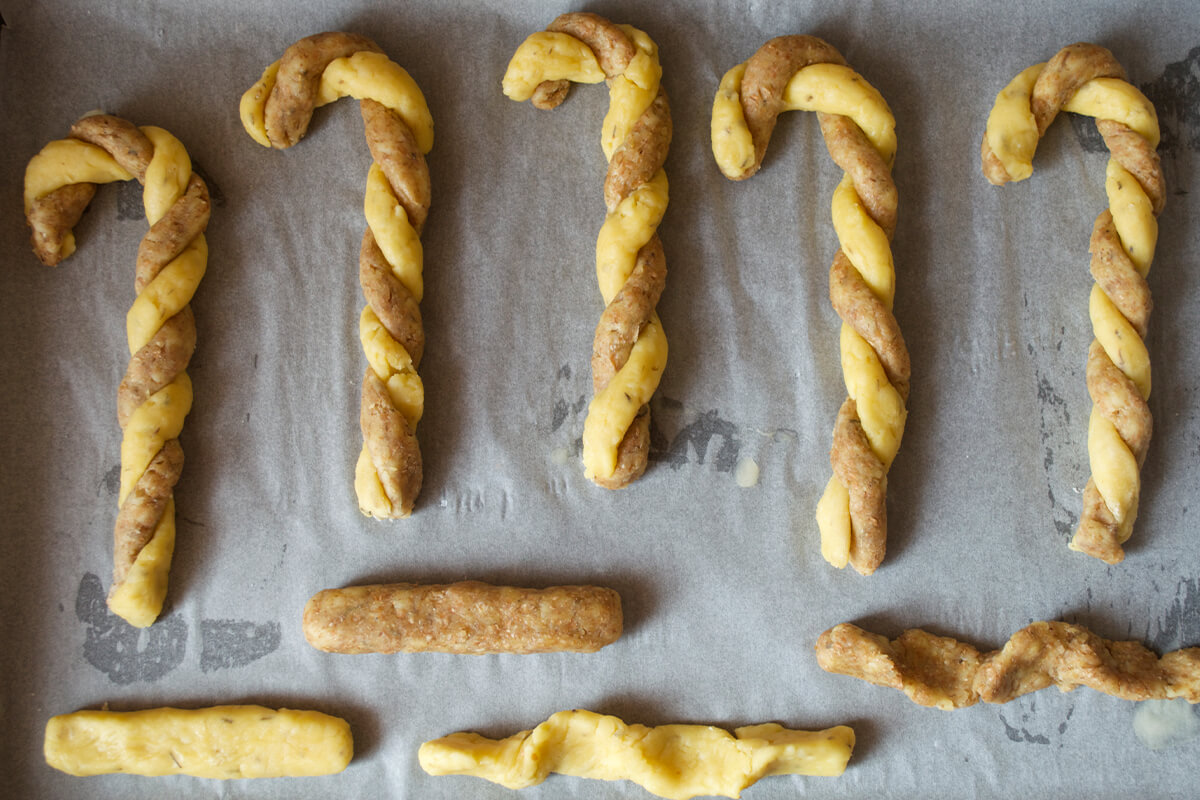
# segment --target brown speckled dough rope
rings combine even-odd
[[[1136,641],[1107,641],[1081,626],[1063,622],[1035,622],[1013,635],[1001,650],[984,653],[969,644],[912,628],[893,641],[844,622],[821,634],[815,647],[819,665],[828,672],[852,676],[877,685],[903,690],[916,704],[948,709],[970,706],[977,702],[1004,703],[1030,692],[1054,685],[1065,692],[1082,685],[1122,699],[1134,700],[1185,698],[1190,704],[1200,702],[1200,646],[1173,651],[1160,657]]]
[[[474,655],[500,653],[594,652],[618,639],[622,631],[621,597],[612,589],[594,586],[558,586],[541,589],[489,585],[475,580],[443,585],[393,584],[357,586],[320,591],[306,603],[302,624],[306,639],[317,649],[337,653],[439,652]]]
[[[33,232],[33,249],[43,264],[54,265],[74,251],[72,229],[94,194],[96,183],[135,178],[144,185],[145,212],[151,225],[138,250],[135,281],[137,295],[126,322],[131,357],[118,390],[117,417],[123,431],[119,509],[114,527],[114,572],[108,602],[112,611],[137,627],[150,626],[162,608],[175,537],[173,489],[181,474],[184,460],[178,436],[192,401],[192,386],[186,370],[196,345],[196,328],[190,301],[206,269],[207,247],[204,236],[211,210],[205,182],[192,171],[190,159],[180,142],[161,128],[135,126],[119,117],[97,114],[82,118],[71,129],[69,139],[53,142],[32,159],[26,173],[26,215]]]
[[[1144,342],[1152,303],[1146,278],[1153,256],[1157,234],[1155,218],[1164,206],[1165,185],[1156,149],[1159,133],[1155,109],[1142,94],[1125,80],[1124,70],[1109,51],[1095,44],[1077,43],[1062,49],[1048,62],[1025,69],[997,97],[981,147],[983,173],[995,185],[1026,179],[1032,172],[1033,150],[1060,110],[1092,116],[1111,153],[1106,182],[1110,207],[1095,220],[1089,248],[1094,285],[1089,305],[1094,337],[1087,358],[1086,380],[1093,407],[1087,438],[1092,474],[1084,491],[1082,515],[1070,547],[1114,565],[1124,559],[1123,543],[1130,537],[1140,497],[1140,473],[1154,426],[1149,408],[1150,362]]]
[[[432,147],[432,122],[423,95],[405,71],[384,56],[377,45],[366,37],[342,32],[327,32],[302,39],[287,49],[279,61],[268,67],[261,80],[243,95],[241,111],[245,129],[263,145],[283,149],[296,144],[306,132],[315,107],[348,95],[360,99],[366,138],[373,161],[368,177],[364,210],[368,224],[359,253],[359,278],[367,305],[360,319],[360,338],[368,363],[362,383],[360,422],[364,444],[355,471],[355,486],[361,511],[378,519],[408,517],[422,485],[422,457],[414,431],[425,407],[423,385],[417,373],[425,343],[419,304],[423,293],[421,233],[429,208],[432,189],[424,155]]]
[[[604,488],[622,488],[644,474],[650,449],[649,400],[658,385],[667,357],[667,344],[655,308],[666,282],[666,264],[662,246],[656,231],[667,204],[667,181],[662,169],[672,136],[672,124],[655,45],[646,34],[628,25],[618,25],[591,13],[568,13],[557,18],[545,31],[530,35],[512,58],[503,81],[504,94],[517,101],[529,99],[536,108],[552,109],[565,100],[571,81],[593,83],[607,79],[610,89],[610,109],[603,128],[602,144],[609,165],[603,189],[608,215],[597,241],[597,274],[606,307],[594,333],[592,363],[594,397],[588,411],[583,436],[583,460],[587,477]]]
[[[897,212],[897,191],[890,172],[896,144],[893,117],[881,95],[848,67],[837,49],[814,36],[780,36],[765,43],[748,61],[726,72],[714,102],[712,122],[713,154],[724,175],[736,181],[753,176],[760,167],[779,114],[787,110],[816,110],[827,149],[845,175],[833,198],[833,217],[840,244],[830,271],[830,301],[843,323],[841,342],[842,366],[848,395],[836,420],[830,457],[833,474],[817,510],[824,557],[839,568],[848,563],[862,574],[871,574],[885,558],[887,522],[886,503],[887,472],[902,439],[910,377],[910,358],[892,309],[895,275],[890,248]]]

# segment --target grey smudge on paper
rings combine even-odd
[[[1053,523],[1057,532],[1064,537],[1070,537],[1077,521],[1076,514],[1057,500],[1054,490],[1055,481],[1052,472],[1055,461],[1053,433],[1069,428],[1071,417],[1065,400],[1043,374],[1035,368],[1040,418],[1040,434],[1044,452],[1043,467],[1046,479],[1048,497],[1051,507]],[[1031,356],[1034,348],[1030,344]]]
[[[1153,648],[1161,654],[1171,650],[1200,645],[1200,579],[1182,579],[1177,586],[1174,601],[1163,617],[1157,624],[1157,633],[1153,635],[1151,641]]]
[[[741,445],[737,427],[732,423],[720,417],[715,409],[698,414],[697,418],[678,431],[674,437],[669,439],[664,435],[660,426],[656,425],[652,415],[650,460],[665,463],[673,469],[677,469],[689,461],[690,455],[694,452],[698,463],[703,464],[708,456],[708,450],[714,439],[718,439],[721,443],[712,458],[712,463],[718,472],[733,472],[737,463]]]
[[[161,618],[151,627],[144,629],[135,628],[108,610],[101,581],[96,575],[87,572],[80,581],[76,602],[76,616],[85,626],[84,658],[94,667],[104,673],[117,685],[127,685],[136,681],[156,682],[177,667],[183,660],[186,651],[187,627],[181,619],[172,615]]]
[[[281,625],[277,622],[257,623],[235,620],[206,620],[201,620],[201,646],[200,665],[203,672],[234,668],[245,666],[277,650],[281,642]]]
[[[1182,61],[1167,64],[1161,77],[1140,86],[1142,91],[1155,106],[1161,130],[1160,150],[1167,154],[1175,152],[1182,147],[1195,151],[1200,150],[1200,46],[1192,49]]]
[[[131,220],[145,220],[142,186],[135,180],[123,181],[117,185],[117,219],[122,221]]]
[[[1005,729],[1005,733],[1010,740],[1020,743],[1028,743],[1042,745],[1049,745],[1050,741],[1047,736],[1040,734],[1035,735],[1031,733],[1025,728],[1017,728],[1009,724],[1002,713],[998,716]],[[1025,714],[1022,719],[1026,719],[1029,715]]]
[[[115,498],[119,493],[121,477],[121,468],[119,463],[107,471],[103,477],[100,488],[98,492],[98,496],[111,496]]]
[[[1075,136],[1080,146],[1085,152],[1098,153],[1107,153],[1107,148],[1096,126],[1093,118],[1077,114],[1067,114]]]

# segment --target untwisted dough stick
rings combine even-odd
[[[843,324],[841,332],[841,361],[848,395],[837,416],[830,456],[833,473],[817,509],[823,556],[838,568],[849,563],[862,574],[871,574],[883,560],[886,547],[886,475],[899,447],[905,422],[910,373],[909,355],[892,309],[895,280],[890,244],[896,220],[897,193],[890,171],[896,148],[893,117],[883,97],[848,66],[835,48],[814,36],[793,35],[770,39],[747,61],[724,75],[713,106],[712,141],[714,155],[722,172],[734,181],[748,178],[759,170],[778,115],[785,110],[816,110],[828,152],[846,174],[833,196],[833,220],[840,244],[830,271],[830,299]]]
[[[1157,153],[1159,130],[1154,106],[1125,79],[1124,70],[1106,48],[1082,42],[1062,49],[1047,63],[1026,68],[997,97],[981,147],[984,174],[993,185],[1022,180],[1032,174],[1032,159],[1037,143],[1060,110],[1092,116],[1111,153],[1105,182],[1110,208],[1100,214],[1094,225],[1089,249],[1094,283],[1088,307],[1095,337],[1088,352],[1086,379],[1093,406],[1087,434],[1092,476],[1085,489],[1081,519],[1070,547],[1115,565],[1125,557],[1121,545],[1129,538],[1139,505],[1140,473],[1152,432],[1152,418],[1147,402],[1151,390],[1150,361],[1144,341],[1152,304],[1146,277],[1153,258],[1157,235],[1156,217],[1164,206],[1165,184]]]
[[[1037,621],[1014,634],[1001,650],[984,654],[969,644],[910,628],[894,641],[844,622],[821,634],[815,646],[819,666],[829,672],[852,676],[882,686],[903,690],[915,703],[946,709],[962,708],[979,702],[1005,703],[1027,693],[1053,685],[1065,692],[1082,685],[1122,699],[1133,700],[1184,698],[1190,703],[1200,702],[1200,647],[1176,650],[1159,657],[1136,641],[1106,641],[1078,624]]]
[[[303,632],[310,645],[327,652],[351,653],[440,652],[477,655],[503,653],[594,652],[620,638],[623,624],[620,595],[614,590],[596,586],[557,586],[540,589],[492,585],[474,581],[438,585],[405,583],[355,586],[320,591],[307,602],[303,616]]]
[[[364,443],[355,470],[355,489],[362,513],[381,519],[409,517],[422,483],[422,459],[415,430],[424,408],[424,388],[417,371],[425,344],[419,304],[423,293],[421,231],[429,210],[431,185],[424,154],[432,148],[433,125],[424,96],[407,72],[384,56],[377,45],[366,37],[342,32],[327,32],[304,38],[291,46],[242,97],[241,114],[245,130],[262,145],[283,149],[296,144],[306,132],[314,108],[348,95],[360,99],[367,141],[373,160],[367,179],[364,211],[368,224],[359,253],[359,279],[367,302],[359,321],[360,340],[368,362],[362,385],[360,421]]]
[[[125,319],[131,359],[118,389],[118,419],[123,431],[118,515],[114,527],[114,573],[108,603],[112,611],[139,628],[151,625],[162,609],[175,537],[173,488],[182,472],[183,452],[177,438],[192,402],[192,387],[186,369],[196,345],[196,327],[189,303],[207,267],[207,246],[204,235],[211,211],[205,181],[192,172],[190,160],[182,144],[164,129],[137,126],[110,115],[90,115],[75,123],[68,139],[52,142],[30,161],[25,178],[25,211],[33,233],[33,249],[43,264],[54,265],[75,251],[72,229],[95,193],[95,184],[137,178],[144,186],[144,207],[150,227],[138,250],[135,283],[137,296]]]
[[[651,727],[625,723],[618,718],[583,710],[560,711],[534,728],[498,741],[472,733],[457,733],[424,743],[418,753],[422,769],[433,775],[468,775],[480,777],[514,790],[540,784],[551,772],[600,780],[629,780],[662,797],[683,800],[701,795],[739,797],[742,790],[769,775],[837,776],[843,774],[855,744],[854,730],[844,725],[820,731],[789,730],[775,723],[740,727],[731,732],[713,726],[674,724]]]
[[[520,102],[529,98],[537,108],[552,109],[565,99],[570,82],[595,83],[608,78],[611,104],[603,126],[602,147],[609,164],[603,191],[608,212],[596,245],[598,281],[606,307],[595,331],[592,361],[594,395],[585,422],[582,451],[586,475],[600,486],[612,489],[624,487],[644,474],[650,446],[648,403],[658,385],[667,359],[667,342],[655,308],[665,284],[666,268],[662,246],[656,231],[668,201],[667,181],[663,167],[672,135],[672,123],[655,44],[644,32],[588,13],[568,13],[557,18],[546,31],[533,34],[515,52],[502,82],[505,95]]]

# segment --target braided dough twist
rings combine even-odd
[[[1124,70],[1106,48],[1080,42],[1062,49],[1049,62],[1024,69],[997,97],[981,147],[984,174],[993,185],[1022,180],[1032,174],[1032,159],[1037,143],[1060,110],[1092,116],[1111,154],[1105,179],[1110,208],[1101,213],[1094,224],[1089,248],[1094,285],[1088,302],[1094,337],[1088,353],[1086,380],[1093,407],[1089,423],[1088,446],[1092,475],[1085,489],[1081,519],[1070,547],[1114,565],[1125,557],[1121,546],[1129,537],[1138,511],[1141,469],[1152,433],[1152,417],[1147,403],[1151,387],[1149,356],[1144,342],[1152,303],[1146,277],[1153,258],[1157,235],[1157,216],[1164,206],[1165,186],[1158,155],[1159,128],[1153,104],[1125,79]]]
[[[702,795],[733,797],[764,776],[789,774],[832,776],[843,774],[856,740],[852,729],[843,725],[817,732],[788,730],[774,723],[740,727],[731,732],[711,726],[675,724],[652,727],[625,723],[618,718],[583,710],[560,711],[533,729],[496,741],[471,733],[457,733],[424,743],[418,752],[422,769],[433,775],[473,775],[515,790],[539,784],[552,772],[601,780],[631,780],[657,796],[681,800]]]
[[[181,474],[184,458],[178,438],[194,396],[186,369],[196,345],[196,329],[190,302],[206,270],[208,249],[204,235],[211,211],[206,183],[192,171],[191,162],[181,142],[160,127],[138,127],[118,117],[100,114],[83,117],[71,127],[70,138],[51,142],[29,162],[25,177],[25,214],[30,225],[34,252],[44,264],[54,265],[75,251],[72,229],[95,193],[96,184],[135,178],[144,185],[144,208],[150,227],[138,249],[135,283],[136,297],[125,319],[131,359],[118,389],[118,418],[122,431],[119,508],[114,527],[114,574],[107,604],[113,612],[138,628],[152,624],[162,609],[175,538],[173,489]]]
[[[899,447],[905,422],[910,373],[909,355],[892,309],[896,277],[890,247],[896,219],[897,191],[890,172],[896,148],[893,117],[881,95],[848,66],[835,48],[814,36],[793,35],[768,40],[749,60],[726,73],[713,103],[712,148],[719,167],[727,177],[740,181],[758,172],[779,113],[789,110],[816,110],[830,157],[846,172],[833,197],[833,219],[840,245],[830,270],[830,299],[841,320],[841,361],[848,396],[837,415],[830,457],[833,474],[816,509],[824,557],[838,568],[850,563],[861,574],[871,574],[883,560],[886,547],[886,475]]]
[[[668,204],[668,185],[663,166],[672,136],[672,123],[666,95],[660,84],[661,72],[656,45],[644,32],[627,25],[618,25],[591,13],[568,13],[557,18],[547,30],[530,35],[514,54],[503,79],[503,94],[519,102],[530,98],[535,108],[552,109],[565,99],[571,82],[596,83],[608,79],[611,103],[603,125],[602,147],[609,164],[603,191],[608,212],[596,244],[597,278],[606,307],[594,333],[592,364],[594,397],[589,406],[583,434],[583,460],[587,477],[604,488],[622,488],[645,473],[650,444],[648,403],[658,385],[667,359],[667,342],[655,308],[666,281],[665,255],[656,231]]]
[[[425,342],[419,306],[423,291],[421,231],[429,210],[431,189],[425,157],[433,143],[433,123],[423,94],[405,70],[387,58],[373,41],[359,35],[329,31],[302,39],[287,49],[280,60],[268,66],[261,79],[242,96],[241,113],[244,128],[261,145],[283,149],[296,144],[306,132],[314,109],[347,95],[360,99],[366,139],[373,161],[368,174],[364,210],[368,225],[363,237],[359,257],[359,279],[367,304],[359,319],[360,341],[368,362],[362,385],[360,421],[364,443],[355,468],[355,487],[361,512],[379,519],[409,517],[422,483],[422,459],[415,430],[424,408],[424,386],[417,372]]]
[[[1182,698],[1193,704],[1200,701],[1200,647],[1176,650],[1159,657],[1137,641],[1106,641],[1078,624],[1042,621],[1033,623],[1012,636],[1000,651],[982,652],[969,644],[912,628],[893,641],[844,622],[820,635],[815,648],[819,665],[828,672],[847,675],[885,687],[901,689],[913,702],[946,710],[969,706],[978,702],[1005,703],[1027,693],[1054,685],[1065,693],[1081,685],[1129,701]]]

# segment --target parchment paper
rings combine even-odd
[[[499,81],[514,49],[572,3],[200,2],[99,4],[82,0],[6,1],[0,43],[0,231],[5,283],[0,294],[0,484],[2,488],[4,793],[6,797],[505,798],[510,791],[476,779],[427,777],[416,762],[420,742],[461,729],[505,737],[566,708],[587,708],[639,723],[854,725],[859,744],[842,778],[765,778],[743,797],[1194,797],[1200,720],[1185,704],[1173,743],[1153,750],[1134,734],[1134,719],[1160,711],[1080,689],[947,713],[912,705],[902,694],[820,671],[811,648],[820,631],[846,620],[892,636],[917,625],[992,649],[1033,619],[1065,619],[1163,650],[1200,645],[1200,566],[1194,522],[1200,452],[1196,170],[1200,45],[1191,4],[894,2],[864,3],[599,2],[585,8],[645,29],[659,45],[676,131],[668,161],[672,202],[661,228],[670,276],[659,309],[672,352],[653,410],[655,451],[646,477],[616,494],[591,486],[578,463],[592,334],[601,309],[592,254],[603,215],[600,125],[609,99],[603,87],[577,87],[563,107],[546,113],[504,98]],[[718,174],[709,147],[709,112],[720,75],[772,36],[808,32],[830,40],[893,107],[899,139],[896,313],[914,361],[907,431],[889,480],[889,557],[873,578],[831,569],[820,559],[813,509],[826,480],[833,417],[844,396],[826,274],[836,247],[828,203],[839,177],[810,114],[783,118],[759,176],[735,185]],[[165,615],[140,634],[106,612],[120,440],[115,411],[137,242],[145,230],[136,186],[103,187],[77,230],[80,251],[54,270],[33,259],[20,209],[26,160],[95,108],[174,132],[213,190],[209,270],[193,303],[199,329],[194,408],[181,435],[187,461],[177,492],[179,535]],[[1039,147],[1033,179],[998,190],[980,176],[978,144],[994,95],[1020,70],[1081,39],[1107,45],[1158,107],[1169,194],[1151,276],[1154,439],[1143,471],[1142,509],[1125,563],[1112,568],[1067,550],[1086,480],[1088,235],[1105,202],[1103,147],[1090,121],[1059,119]],[[238,97],[297,38],[336,28],[369,35],[422,86],[435,119],[434,202],[425,233],[424,488],[412,519],[380,524],[358,514],[351,474],[360,443],[357,256],[368,155],[354,101],[318,110],[307,139],[289,152],[264,150],[241,130]],[[627,633],[597,655],[457,657],[443,655],[329,656],[308,647],[299,628],[302,605],[318,589],[375,581],[442,582],[469,578],[519,585],[605,583],[623,594]],[[40,749],[47,718],[81,708],[232,703],[318,708],[351,721],[357,757],[340,776],[222,783],[188,778],[68,777],[45,766]],[[521,797],[642,797],[640,788],[554,776]]]

